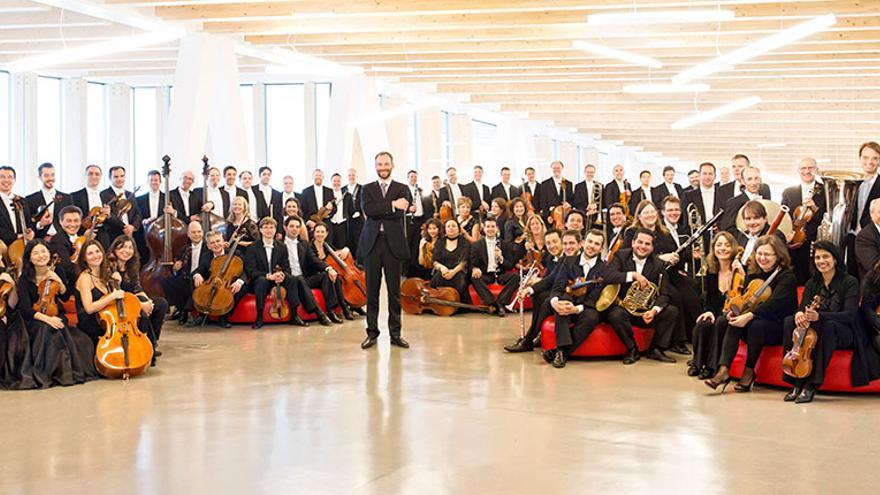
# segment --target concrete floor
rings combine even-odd
[[[328,329],[314,325],[305,329],[269,326],[257,332],[244,327],[194,332],[169,325],[163,336],[161,366],[128,383],[104,381],[44,391],[0,393],[0,494],[139,494],[357,493],[384,494],[655,493],[848,493],[874,491],[880,460],[880,397],[821,396],[811,405],[783,404],[781,391],[761,388],[750,394],[716,396],[698,381],[685,376],[683,362],[673,365],[643,361],[627,368],[615,361],[576,361],[561,371],[544,364],[537,353],[509,355],[500,348],[518,335],[518,319],[465,314],[449,318],[404,316],[404,335],[413,345],[412,350],[391,349],[384,334],[377,349],[361,351],[363,320]]]

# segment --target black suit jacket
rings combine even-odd
[[[812,241],[816,239],[818,228],[826,211],[826,204],[825,189],[822,183],[816,182],[813,192],[812,199],[818,208],[811,220],[805,227],[808,241]],[[795,219],[794,214],[797,207],[801,205],[802,199],[801,184],[784,189],[782,196],[782,205],[788,206],[793,222]]]
[[[666,197],[670,195],[667,187],[665,181],[657,186],[651,188],[652,201],[654,202],[658,209],[662,209],[662,202]],[[684,189],[678,183],[673,183],[674,188],[677,192],[679,199],[684,200]]]
[[[725,204],[734,197],[736,181],[733,181],[720,186],[716,186],[720,193],[720,196]],[[771,193],[768,184],[762,184],[759,190],[760,195],[765,199],[770,200],[771,198]]]
[[[322,185],[324,203],[321,204],[317,204],[317,198],[314,184],[303,190],[300,196],[301,208],[303,219],[307,220],[323,206],[328,202],[333,202],[334,197],[332,189]],[[327,218],[329,219],[335,213],[336,205],[334,204]]]
[[[146,219],[154,218],[163,214],[163,210],[165,206],[165,193],[160,191],[158,205],[158,210],[155,215],[150,210],[149,197],[149,193],[142,194],[136,198],[137,205],[143,218]]]
[[[714,186],[714,200],[713,211],[707,216],[703,202],[701,189],[692,190],[684,193],[684,200],[682,206],[682,214],[686,215],[688,205],[692,203],[696,205],[703,221],[705,222],[720,210],[724,208],[724,206],[720,199],[719,186]]]
[[[13,229],[12,221],[5,205],[0,204],[0,239],[8,246],[13,242],[28,228],[33,228],[30,218],[31,214],[26,200],[22,199],[21,203],[24,210],[24,216],[25,226],[20,225],[20,219],[17,210],[13,209],[16,215],[16,224],[17,228]]]
[[[393,208],[391,202],[397,199],[404,198],[412,204],[412,199],[408,189],[404,184],[392,180],[389,184],[385,197],[383,197],[378,180],[364,185],[361,207],[365,215],[365,221],[358,244],[358,257],[365,260],[374,247],[380,232],[380,225],[383,229],[392,253],[399,260],[409,259],[410,253],[403,226],[404,211]]]
[[[253,281],[275,271],[274,268],[280,266],[286,277],[290,276],[290,269],[288,253],[286,245],[280,241],[273,241],[273,248],[271,261],[267,259],[262,238],[257,240],[246,249],[244,264],[248,275]]]
[[[126,190],[124,193],[126,198],[132,203],[132,207],[128,213],[128,224],[134,226],[135,230],[140,230],[142,226],[142,217],[135,198],[132,192]],[[125,225],[116,214],[118,209],[115,204],[111,206],[111,214],[106,223],[107,229],[110,236],[111,240],[122,233],[122,230]],[[101,192],[101,199],[105,205],[116,195],[112,188],[109,187]]]
[[[856,257],[858,262],[860,278],[864,280],[864,275],[871,272],[874,266],[880,259],[880,233],[877,228],[872,222],[860,230],[855,239],[855,249]]]
[[[56,232],[61,232],[59,212],[66,206],[73,204],[71,195],[56,191],[56,200],[53,206],[53,222]],[[36,214],[40,207],[46,206],[46,202],[41,189],[25,198],[25,201],[31,214]],[[41,232],[36,232],[36,237],[44,237],[48,231],[48,227]]]
[[[229,196],[228,192],[221,188],[219,190],[221,195],[222,205],[222,212],[221,216],[224,218],[227,218],[229,214],[231,205],[231,199]],[[197,211],[200,212],[204,204],[203,197],[203,187],[193,189],[193,193],[197,199]]]
[[[736,231],[736,220],[740,210],[749,200],[747,194],[740,194],[738,196],[728,199],[724,205],[724,213],[718,224],[719,229],[728,231],[732,233]],[[772,222],[774,218],[768,218],[768,222]]]
[[[666,263],[659,260],[656,256],[652,254],[647,259],[644,267],[642,273],[648,280],[655,284],[661,283],[659,293],[655,301],[654,306],[664,309],[669,302],[669,281],[665,275],[666,269]],[[621,273],[625,278],[626,273],[636,271],[635,261],[633,259],[633,253],[631,249],[620,249],[614,257],[611,263],[612,270]],[[628,290],[631,283],[622,283],[620,290],[621,299],[625,295]],[[660,283],[661,273],[664,280]]]
[[[871,201],[877,198],[880,198],[880,176],[875,181],[869,193],[865,206],[860,215],[851,215],[852,220],[851,223],[851,227],[855,228],[856,223],[856,218],[858,218],[858,225],[863,228],[864,228],[871,223],[870,212],[869,213]],[[855,208],[858,206],[858,194],[856,194],[856,199],[854,200]]]
[[[629,207],[631,214],[635,214],[636,209],[639,203],[645,199],[652,200],[651,193],[649,192],[646,194],[642,188],[638,188],[632,193],[630,200]],[[660,210],[659,204],[656,204],[658,211]]]
[[[478,192],[478,188],[476,182],[472,182],[464,186],[468,188],[472,202],[472,210],[475,211],[479,209],[480,205],[480,196]],[[488,204],[490,204],[492,199],[490,187],[485,184],[481,184],[482,194],[482,201],[484,201]]]
[[[254,219],[258,222],[261,219],[271,215],[281,224],[283,213],[283,206],[282,202],[283,194],[279,191],[272,188],[270,196],[270,203],[266,203],[265,198],[258,185],[253,185],[252,191],[256,199],[258,219]],[[307,219],[308,215],[303,218]],[[301,211],[303,206],[301,203]]]
[[[574,189],[571,181],[565,179],[557,194],[554,178],[551,177],[542,182],[539,188],[538,199],[538,203],[534,205],[545,221],[550,217],[552,208],[562,203],[564,198],[570,204],[574,199]]]
[[[439,196],[438,209],[444,201],[449,201],[453,207],[453,211],[457,213],[457,206],[452,199],[450,190],[452,186],[448,185],[443,185],[439,192]],[[471,195],[469,185],[465,184],[457,183],[459,187],[461,193],[460,197],[466,197],[470,198],[473,203],[473,196]]]
[[[601,277],[604,281],[600,284],[591,285],[583,296],[574,298],[568,297],[575,304],[583,304],[589,308],[594,308],[597,301],[605,285],[625,283],[626,277],[624,273],[612,270],[609,264],[599,259],[586,275],[580,262],[581,255],[571,257],[571,261],[562,265],[554,279],[550,297],[562,297],[566,295],[565,291],[569,282],[574,282],[578,279],[584,277],[589,280]]]
[[[357,212],[357,213],[361,213],[359,219],[362,220],[363,214],[361,208],[361,199],[363,188],[362,184],[357,184],[351,189],[348,184],[342,187],[342,191],[351,194],[352,210],[352,215]]]
[[[183,263],[181,269],[174,275],[187,278],[197,273],[201,274],[206,280],[210,271],[210,263],[212,258],[208,258],[213,254],[208,247],[205,239],[203,239],[199,253],[199,262],[195,271],[191,273],[192,255],[192,243],[188,241],[183,250],[189,250],[187,256],[180,258]],[[177,259],[177,254],[174,255]]]
[[[490,195],[491,199],[500,198],[504,199],[505,201],[509,201],[512,199],[521,195],[521,191],[520,188],[512,184],[510,184],[509,194],[506,193],[502,183],[499,183],[492,188]]]
[[[186,224],[188,224],[190,220],[190,216],[186,216],[183,200],[178,187],[169,192],[172,206],[177,211],[177,217]],[[189,215],[191,216],[199,213],[201,197],[196,195],[194,190],[191,189],[188,200]]]
[[[558,276],[565,271],[567,265],[577,264],[579,255],[567,257],[561,254],[555,261],[551,254],[545,252],[542,258],[542,263],[545,268],[546,272],[545,276],[538,282],[531,286],[536,294],[551,291]]]
[[[478,268],[485,274],[488,268],[488,260],[487,243],[485,237],[482,237],[471,245],[470,254],[470,268]],[[497,270],[499,274],[507,271],[513,267],[517,261],[515,252],[511,242],[505,241],[501,238],[497,237],[497,241],[501,250],[503,261],[498,265]]]
[[[619,203],[621,191],[616,181],[612,180],[605,185],[603,189],[603,207],[607,208],[614,203]],[[626,189],[632,191],[631,186],[627,180],[624,184]]]
[[[583,211],[585,211],[589,204],[590,199],[593,194],[592,188],[588,188],[586,181],[582,181],[575,186],[573,199],[571,202],[573,207]],[[600,210],[608,205],[603,205],[603,194],[604,188],[600,182],[594,180],[594,184],[599,184],[600,188],[599,201],[598,209]]]

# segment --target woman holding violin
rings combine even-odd
[[[730,290],[734,272],[734,258],[737,252],[741,250],[732,234],[722,231],[714,239],[706,258],[705,291],[702,296],[702,305],[704,312],[697,317],[693,333],[693,359],[689,364],[687,372],[689,376],[697,376],[703,380],[710,378],[714,376],[720,351],[720,343],[719,334],[724,330],[717,328],[717,324],[721,322],[722,310],[724,304],[725,296]]]
[[[436,218],[431,218],[422,225],[422,234],[418,250],[418,266],[413,267],[414,276],[423,279],[431,279],[431,269],[433,265],[433,248],[437,246],[440,239],[443,228],[443,224]]]
[[[327,270],[331,287],[327,292],[332,292],[335,296],[326,300],[328,317],[332,320],[331,314],[335,315],[334,309],[339,306],[345,319],[350,320],[354,319],[343,292],[341,275],[331,268]],[[330,232],[328,227],[324,222],[320,222],[315,225],[313,232],[313,240],[310,247],[317,259],[325,263],[330,255],[330,248],[326,242]],[[352,266],[354,261],[348,248],[344,247],[333,252],[339,259]],[[320,287],[323,276],[323,272],[306,277],[310,287],[315,286]]]
[[[168,301],[162,297],[150,298],[141,287],[139,278],[140,268],[140,258],[133,239],[128,236],[122,235],[113,240],[108,250],[108,256],[111,272],[119,275],[121,290],[135,294],[140,304],[141,314],[138,325],[148,336],[154,348],[154,358],[161,356],[158,346],[164,321],[169,309]]]
[[[729,299],[730,304],[727,313],[717,319],[716,327],[722,343],[717,370],[713,378],[703,382],[712,389],[727,385],[731,380],[729,369],[737,353],[740,339],[744,339],[748,347],[743,375],[734,389],[738,392],[748,392],[752,390],[756,377],[754,368],[765,345],[778,345],[782,342],[783,324],[785,317],[792,314],[797,306],[797,281],[791,269],[790,257],[785,243],[775,236],[762,236],[756,243],[754,259],[749,261],[744,293],[739,297]]]
[[[540,263],[546,252],[545,241],[545,237],[547,230],[543,220],[539,214],[530,214],[527,219],[526,223],[525,238],[523,245],[524,249],[524,254],[523,261],[526,261],[525,268],[533,261],[537,261]]]
[[[444,287],[453,287],[458,293],[462,302],[470,303],[471,299],[468,289],[467,268],[470,255],[470,245],[462,235],[462,230],[456,220],[447,220],[444,226],[444,237],[437,241],[433,250],[433,267],[434,272],[431,281],[431,288]]]
[[[232,236],[238,231],[241,237],[235,254],[243,259],[245,250],[259,237],[259,230],[255,221],[250,218],[248,201],[244,197],[236,196],[233,200],[230,208],[230,212],[227,218],[227,227],[225,231],[224,238],[228,249],[232,243]]]
[[[16,282],[12,275],[16,270],[14,266],[8,270],[1,259],[6,250],[6,245],[0,240],[0,287],[0,389],[31,389],[35,387],[35,382],[33,378],[33,362],[28,331],[20,313],[16,311],[18,304],[18,295],[16,287]]]
[[[792,389],[784,398],[785,402],[807,403],[812,401],[816,390],[822,385],[827,367],[835,350],[842,349],[853,349],[850,373],[853,386],[867,385],[870,381],[880,376],[880,358],[871,345],[859,316],[859,284],[856,278],[848,274],[838,248],[828,241],[820,241],[813,244],[812,276],[805,284],[802,300],[796,313],[785,318],[783,326],[783,356],[793,349],[793,335],[795,331],[806,332],[811,328],[815,333],[815,345],[810,353],[800,342],[801,351],[795,361],[812,361],[812,370],[800,379],[783,372],[783,380],[792,385]],[[818,303],[818,308],[812,307],[814,302]]]
[[[88,336],[76,328],[69,326],[63,311],[61,298],[69,293],[60,276],[55,273],[51,253],[46,243],[39,239],[28,243],[24,253],[22,271],[17,286],[18,299],[15,312],[26,329],[29,346],[23,359],[16,359],[16,365],[26,368],[12,371],[21,381],[14,388],[46,388],[56,385],[66,386],[82,383],[99,377],[94,366],[95,348]]]
[[[460,227],[461,235],[468,243],[476,242],[480,237],[480,220],[473,216],[471,208],[472,206],[472,201],[469,197],[463,196],[457,200],[457,221]]]

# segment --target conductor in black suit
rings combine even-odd
[[[366,218],[364,226],[358,243],[360,259],[364,260],[366,276],[367,300],[367,337],[361,344],[361,349],[367,349],[375,345],[380,333],[378,325],[379,299],[383,270],[388,291],[388,328],[392,345],[408,348],[409,344],[401,337],[400,280],[401,262],[411,257],[403,228],[404,214],[412,200],[407,188],[404,184],[391,180],[391,173],[394,167],[393,156],[388,152],[384,151],[375,155],[375,169],[379,179],[364,186],[362,198],[362,210]]]

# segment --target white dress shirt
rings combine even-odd
[[[287,236],[285,238],[285,244],[288,250],[291,273],[294,276],[301,276],[303,273],[298,255],[298,239]]]
[[[153,218],[157,217],[161,214],[159,206],[160,194],[162,194],[158,191],[152,191],[152,189],[149,193],[148,200],[149,210],[147,213],[147,218]]]
[[[259,188],[267,205],[271,205],[272,189],[270,185],[260,184]]]
[[[707,218],[711,218],[714,213],[714,205],[715,187],[714,185],[709,188],[704,188],[701,184],[700,189],[704,207],[704,211]]]
[[[474,181],[474,184],[476,188],[478,195],[479,200],[481,201],[485,201],[485,197],[484,199],[483,194],[484,193],[482,185],[480,182]]]
[[[733,197],[736,197],[742,193],[743,189],[743,185],[739,180],[735,180],[733,188],[734,188],[733,195]]]
[[[590,205],[594,203],[593,191],[595,187],[595,181],[585,181],[585,185],[588,201],[587,205]]]
[[[197,243],[191,243],[191,259],[190,274],[194,273],[198,269],[201,254],[202,242]]]
[[[421,218],[424,214],[423,207],[421,199],[421,195],[419,191],[417,186],[407,186],[409,187],[415,208],[415,213],[414,211],[413,216],[417,218]]]
[[[747,240],[747,244],[744,248],[741,259],[744,266],[745,266],[749,259],[754,249],[754,247],[760,235],[753,235],[746,233]]]
[[[257,212],[257,199],[255,194],[252,189],[247,189],[248,197],[248,207],[251,220],[252,219],[259,219]]]
[[[487,273],[492,273],[497,272],[499,268],[495,255],[495,250],[497,243],[497,238],[492,238],[486,237],[486,246],[488,263],[487,264]]]
[[[88,200],[88,206],[91,211],[92,208],[104,206],[100,196],[100,191],[96,188],[92,188],[86,187],[87,196]],[[88,212],[84,212],[85,215]]]
[[[192,214],[189,210],[189,199],[191,192],[187,190],[183,190],[182,188],[177,188],[182,201],[185,216],[188,217]]]
[[[448,183],[449,187],[452,193],[452,197],[451,199],[453,208],[457,208],[457,201],[462,195],[460,187],[457,183]]]
[[[343,194],[341,190],[333,190],[334,200],[336,208],[334,213],[331,219],[331,223],[336,224],[340,224],[346,220],[344,216],[343,208],[342,203]]]
[[[294,192],[286,193],[288,192],[282,192],[282,206],[286,205],[288,200],[292,198],[296,200],[296,196]]]
[[[666,187],[669,194],[670,195],[675,197],[678,198],[678,193],[674,183],[675,182],[671,183],[663,181]]]
[[[678,248],[681,245],[679,236],[677,226],[668,222],[668,221],[664,219],[664,223],[666,227]]]
[[[272,254],[274,247],[274,242],[264,243],[264,249],[269,267],[268,266],[270,274],[273,270],[275,268],[271,266],[272,260]]]
[[[217,215],[222,217],[224,216],[222,195],[220,189],[217,187],[207,186],[207,201],[211,202],[213,205],[211,212]]]
[[[237,196],[238,192],[237,190],[237,186],[233,185],[231,186],[227,184],[223,186],[223,188],[228,194],[230,198],[230,201]]]
[[[505,193],[505,198],[510,198],[510,187],[511,187],[509,183],[506,183],[502,182],[501,184],[503,189]]]

